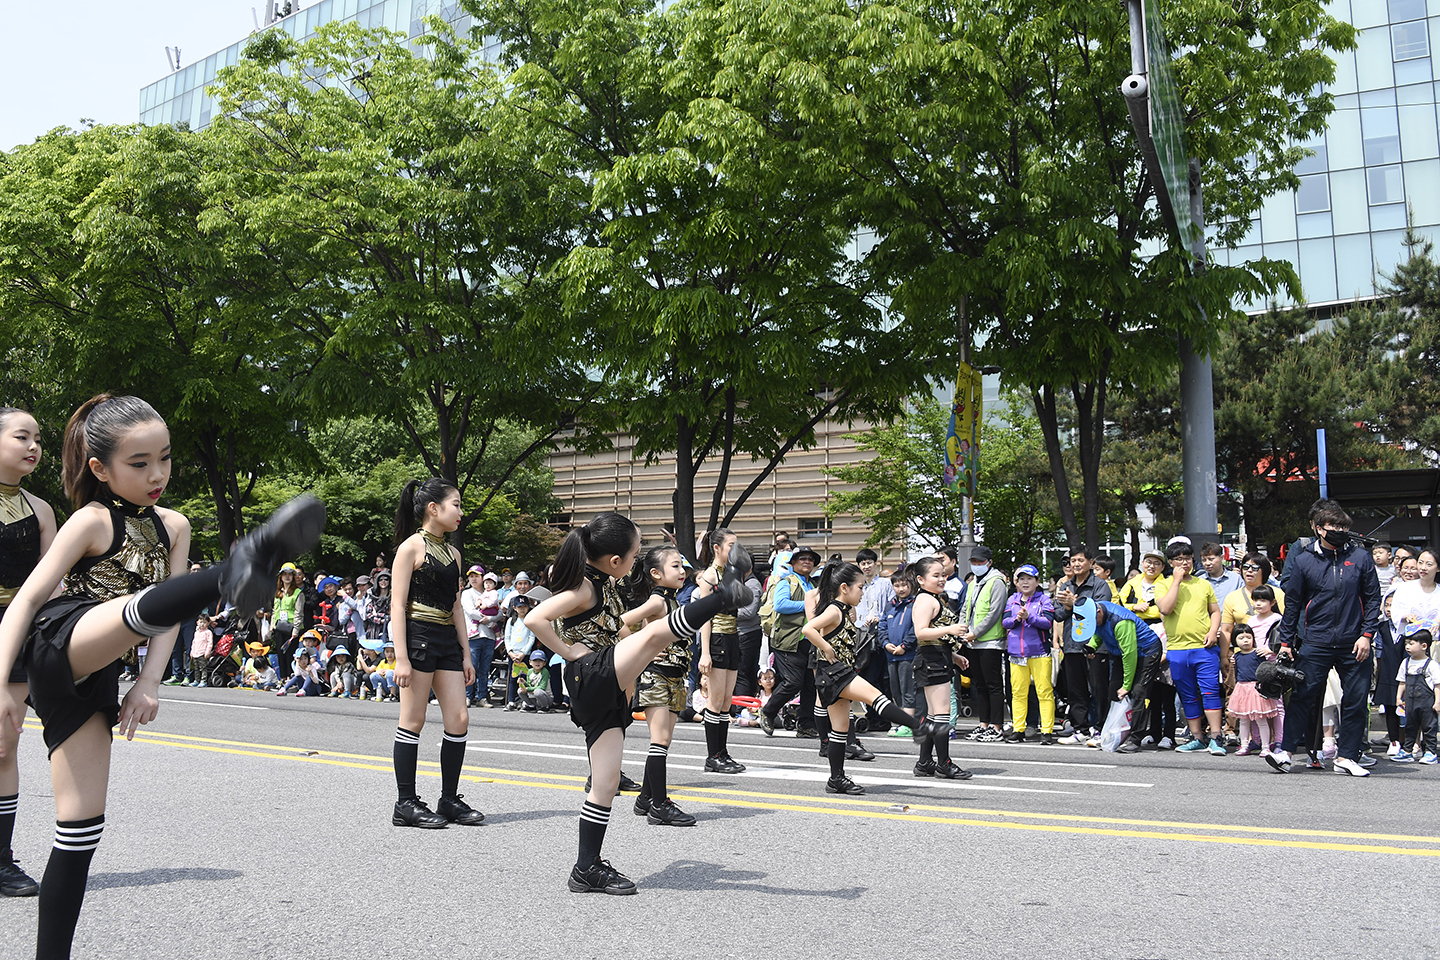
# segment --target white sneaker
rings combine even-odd
[[[1170,737],[1163,737],[1157,745],[1157,748],[1163,750],[1173,750],[1175,746],[1175,741]]]
[[[1361,766],[1356,762],[1344,757],[1338,757],[1333,761],[1332,772],[1346,774],[1353,777],[1367,777],[1370,775],[1369,771]]]
[[[1400,751],[1400,743],[1398,742],[1392,741],[1389,746],[1386,753],[1386,757],[1395,757]]]
[[[1068,745],[1083,745],[1086,741],[1085,737],[1077,733],[1061,738],[1058,741],[1059,744]]]
[[[1101,739],[1097,736],[1092,736],[1085,741],[1085,746],[1092,748],[1099,748],[1101,745]]]
[[[1153,746],[1156,742],[1152,736],[1147,735],[1142,739],[1141,744],[1142,747]]]
[[[1264,758],[1271,767],[1278,773],[1290,773],[1292,764],[1290,754],[1286,751],[1282,750],[1278,750],[1268,755]],[[1369,775],[1362,771],[1361,771],[1362,775]]]

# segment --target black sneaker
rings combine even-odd
[[[797,726],[794,732],[795,739],[817,739],[819,735],[818,731],[813,727]]]
[[[707,757],[704,766],[705,772],[712,772],[724,774],[737,774],[744,771],[745,767],[727,756],[726,755]]]
[[[474,826],[482,824],[484,820],[484,814],[463,802],[463,794],[452,797],[441,797],[437,804],[436,813],[445,818],[448,822],[466,826]]]
[[[0,895],[11,897],[27,897],[36,896],[39,891],[39,884],[21,869],[8,850],[0,861]]]
[[[847,744],[846,755],[847,759],[863,762],[867,762],[875,760],[875,754],[867,749],[864,745],[858,741]]]
[[[759,726],[767,737],[773,737],[775,728],[773,719],[762,709],[758,713],[757,721]]]
[[[925,761],[921,760],[916,762],[913,768],[913,772],[916,777],[923,777],[927,778],[935,776],[936,768],[936,764],[932,761]]]
[[[640,793],[642,788],[641,785],[628,776],[622,771],[620,775],[618,791],[624,793]]]
[[[324,504],[313,495],[307,494],[284,504],[273,513],[267,522],[237,544],[222,569],[220,587],[222,597],[230,601],[239,610],[252,612],[266,606],[273,598],[275,571],[286,561],[309,550],[317,544],[325,523],[326,510]]]
[[[829,742],[828,738],[821,738],[818,750],[818,756],[822,759],[827,759],[829,754]]]
[[[396,826],[410,826],[428,829],[443,829],[449,824],[446,817],[429,809],[425,802],[416,797],[398,801],[395,805],[391,823]]]
[[[1057,741],[1057,736],[1053,733],[1042,733],[1038,742],[1042,745],[1055,745]]]
[[[1004,741],[1007,743],[1023,743],[1026,739],[1024,732],[1012,730],[1004,735]]]
[[[637,891],[636,884],[613,868],[608,861],[600,860],[586,869],[577,865],[573,868],[568,883],[569,891],[577,893],[601,892],[612,895],[634,895]]]
[[[826,793],[832,793],[858,796],[865,794],[865,788],[852,780],[847,776],[842,776],[838,778],[829,778],[826,783]]]
[[[666,800],[651,806],[647,818],[648,824],[682,827],[688,827],[696,825],[696,818],[677,807],[673,801],[667,798]]]
[[[970,772],[961,768],[952,761],[939,765],[935,768],[934,776],[945,779],[964,780],[972,779],[973,774]]]
[[[652,808],[652,804],[650,798],[642,794],[643,795],[637,797],[634,803],[633,811],[636,816],[647,816]]]
[[[725,596],[729,607],[744,607],[751,603],[754,598],[753,592],[745,583],[753,568],[753,561],[749,553],[738,542],[732,546],[715,591]]]

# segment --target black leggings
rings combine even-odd
[[[1150,702],[1150,715],[1149,734],[1157,743],[1167,737],[1173,739],[1177,723],[1176,704],[1176,688],[1172,685],[1157,681],[1147,690],[1147,696]]]
[[[970,665],[964,674],[971,679],[970,695],[978,721],[1001,728],[1005,719],[1004,650],[969,650],[964,653]]]

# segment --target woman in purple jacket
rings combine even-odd
[[[1051,600],[1038,589],[1038,569],[1027,563],[1016,570],[1014,580],[1017,590],[1008,600],[1002,622],[1007,631],[1007,649],[1010,663],[1013,729],[1006,737],[1006,742],[1023,742],[1025,738],[1030,685],[1033,678],[1039,706],[1040,720],[1040,744],[1051,745],[1057,741],[1054,735],[1055,703],[1052,681],[1051,629],[1055,610]]]

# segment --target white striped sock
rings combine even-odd
[[[95,824],[85,821],[57,821],[54,845],[55,849],[78,852],[97,849],[104,830],[104,819],[103,814]]]
[[[582,806],[581,819],[603,826],[607,826],[610,820],[611,808],[599,806],[587,800]]]
[[[649,747],[648,756],[668,757],[668,746],[655,743],[651,743]]]
[[[397,727],[395,738],[395,742],[419,744],[420,740],[419,734]]]
[[[0,797],[0,815],[15,814],[18,810],[18,794],[4,797]]]
[[[468,743],[468,733],[457,736],[445,732],[443,735],[443,739],[451,742],[462,743]],[[418,743],[418,736],[416,740]]]

